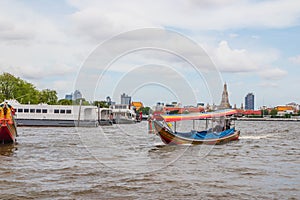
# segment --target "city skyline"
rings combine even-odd
[[[81,68],[83,64],[89,56],[100,44],[121,33],[137,29],[153,27],[176,32],[194,41],[206,52],[220,73],[222,82],[228,84],[228,94],[231,105],[244,103],[244,96],[250,92],[255,94],[255,103],[256,109],[264,105],[269,106],[284,105],[291,102],[300,103],[300,95],[296,92],[300,85],[298,78],[300,71],[300,42],[298,38],[300,34],[300,2],[291,0],[261,1],[239,1],[235,0],[226,2],[220,1],[191,1],[181,2],[167,1],[156,3],[145,1],[135,1],[123,3],[119,1],[94,1],[90,0],[82,2],[76,0],[56,1],[11,1],[5,0],[0,2],[0,49],[2,53],[0,60],[0,73],[8,72],[36,85],[38,89],[50,88],[56,90],[60,99],[71,91],[75,91],[75,83]],[[172,82],[174,77],[178,79],[187,74],[186,64],[177,58],[165,54],[161,57],[154,52],[138,53],[121,58],[113,64],[112,70],[108,71],[104,78],[108,85],[120,81],[128,71],[133,70],[137,78],[146,79],[149,73],[141,70],[134,70],[135,66],[154,64],[153,71],[160,69],[159,64],[171,66],[175,69],[172,73],[168,69],[162,71],[167,82]],[[135,100],[142,101],[147,105],[154,105],[159,101],[169,102],[178,101],[178,94],[182,88],[178,87],[178,91],[168,90],[167,85],[152,85],[151,87],[137,88],[135,92],[123,91]],[[203,82],[191,89],[198,102],[220,104],[222,92],[216,91],[220,98],[211,103],[208,93],[215,91],[205,91],[205,81],[198,79]],[[115,99],[113,91],[109,87],[106,91],[98,90],[95,94],[96,99],[105,99],[108,95]],[[185,99],[185,104],[194,104],[194,100],[189,101]],[[133,42],[138,42],[141,38],[137,38]],[[115,91],[116,95],[120,95],[120,91]],[[177,44],[184,49],[185,45]],[[169,38],[162,41],[168,41],[173,39]],[[180,71],[179,76],[174,73]],[[169,9],[171,4],[173,9]]]

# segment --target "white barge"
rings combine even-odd
[[[90,106],[68,105],[59,105],[37,104],[21,104],[14,100],[8,102],[12,105],[15,110],[15,119],[18,126],[53,126],[72,127],[76,126],[91,127],[95,127],[99,125],[99,114],[98,116],[99,111],[96,106]],[[103,118],[102,121],[106,119]]]
[[[111,108],[112,109],[113,121],[114,124],[131,124],[136,123],[136,114],[134,110],[129,105],[123,104],[114,104],[116,105],[111,105],[110,109]]]
[[[112,125],[113,123],[113,116],[112,109],[110,108],[99,108],[98,113],[99,125],[103,126],[104,125]]]

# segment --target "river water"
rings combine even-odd
[[[19,136],[17,144],[0,146],[0,199],[300,199],[300,150],[299,143],[300,139],[299,122],[237,122],[236,126],[241,132],[240,140],[217,146],[202,145],[198,146],[164,146],[158,137],[147,133],[147,122],[130,125],[116,125],[109,127],[87,128],[46,128],[18,127]]]

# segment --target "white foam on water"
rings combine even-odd
[[[255,140],[267,138],[272,137],[274,137],[274,134],[268,134],[264,135],[250,135],[244,136],[242,135],[238,138],[241,139],[251,139]]]

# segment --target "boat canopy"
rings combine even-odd
[[[167,122],[172,122],[186,120],[191,120],[206,119],[211,118],[224,117],[236,114],[237,113],[239,113],[236,110],[232,109],[226,109],[224,110],[220,110],[212,112],[198,113],[180,114],[173,114],[169,115],[165,114],[160,116]]]

